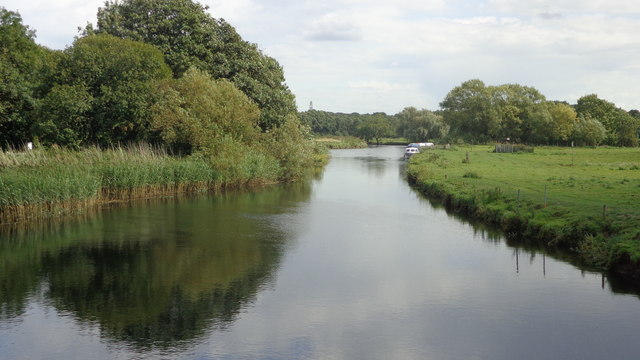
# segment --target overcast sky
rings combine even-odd
[[[581,96],[593,93],[627,110],[640,108],[640,6],[633,0],[317,0],[202,0],[213,17],[223,18],[233,25],[245,40],[255,43],[267,54],[277,59],[284,69],[288,85],[296,96],[300,111],[307,110],[312,100],[315,109],[338,112],[383,112],[394,114],[409,106],[434,110],[452,88],[469,79],[479,79],[490,85],[513,83],[535,87],[550,100],[562,100],[574,103]],[[35,30],[38,43],[54,49],[62,49],[71,44],[79,26],[95,22],[97,10],[105,2],[101,0],[4,0],[0,5],[21,14],[24,24]]]

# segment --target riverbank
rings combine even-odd
[[[640,150],[633,148],[562,148],[550,147],[536,148],[533,153],[493,153],[494,146],[476,146],[428,151],[412,158],[408,168],[409,179],[424,195],[441,200],[447,208],[498,227],[509,237],[567,250],[575,254],[584,266],[614,271],[640,283]]]
[[[144,145],[102,150],[95,147],[77,151],[61,149],[40,149],[24,152],[15,151],[0,153],[0,225],[81,213],[88,208],[114,202],[121,202],[136,199],[171,196],[182,193],[217,192],[227,189],[257,186],[292,179],[282,177],[287,172],[274,160],[255,157],[247,161],[232,163],[226,168],[214,168],[207,159],[199,156],[177,157],[169,155],[165,150]],[[329,160],[326,154],[314,152],[313,159],[306,159],[315,166],[321,166]]]
[[[317,143],[329,149],[350,149],[365,148],[368,146],[366,142],[359,138],[351,136],[326,136],[324,137],[319,137],[313,140]]]

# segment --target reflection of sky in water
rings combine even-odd
[[[292,239],[271,282],[257,293],[255,301],[241,309],[236,320],[223,329],[211,329],[195,345],[165,357],[195,359],[539,359],[633,359],[640,350],[640,343],[634,340],[640,329],[640,303],[636,296],[615,295],[600,286],[600,275],[581,272],[571,265],[520,251],[516,270],[516,252],[503,243],[483,240],[470,225],[462,224],[418,197],[397,174],[403,149],[397,147],[336,152],[322,179],[314,185],[310,201],[283,204],[288,210],[251,215],[288,234]],[[122,346],[101,341],[96,327],[58,314],[53,308],[38,306],[47,300],[36,298],[20,322],[2,325],[0,329],[0,352],[0,356],[37,357],[46,349],[48,359],[91,356],[97,358],[127,358],[135,355]],[[137,356],[162,356],[158,352]]]

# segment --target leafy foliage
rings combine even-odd
[[[571,138],[581,143],[594,145],[603,142],[608,145],[629,146],[637,146],[640,121],[622,109],[616,108],[614,104],[600,99],[595,95],[588,95],[580,98],[574,110],[566,103],[546,101],[545,97],[536,89],[516,84],[510,84],[495,86],[486,86],[481,80],[468,80],[450,91],[441,103],[445,123],[451,127],[451,136],[474,142],[500,141],[508,141],[535,144],[548,144],[566,142]],[[599,122],[605,129],[605,137],[600,137],[600,127],[593,122]]]
[[[424,142],[430,140],[440,139],[444,137],[448,134],[449,128],[443,121],[442,116],[425,109],[419,110],[413,107],[409,107],[395,115],[399,122],[398,134],[412,142]]]
[[[8,145],[17,146],[30,140],[30,129],[32,122],[32,113],[37,103],[37,91],[42,85],[46,66],[50,55],[48,50],[37,45],[34,40],[35,31],[22,24],[22,20],[19,14],[0,7],[0,148]]]
[[[40,136],[46,145],[56,143],[60,145],[75,146],[94,144],[109,145],[123,142],[140,141],[146,139],[149,114],[148,110],[151,105],[151,85],[152,81],[171,77],[171,71],[165,63],[161,52],[152,46],[138,42],[120,39],[109,35],[93,35],[75,40],[73,46],[67,49],[58,65],[55,79],[51,89],[42,101],[34,130],[36,135]]]
[[[151,128],[159,133],[164,142],[177,148],[186,153],[203,149],[211,146],[210,141],[218,137],[227,136],[249,144],[256,141],[259,135],[258,122],[260,114],[258,107],[230,82],[226,80],[213,80],[208,74],[196,69],[192,68],[179,79],[170,79],[159,82],[157,86],[157,101],[152,110]]]
[[[581,97],[576,104],[576,109],[579,115],[588,116],[598,121],[604,126],[606,133],[604,141],[607,145],[630,146],[638,146],[638,130],[640,127],[640,121],[632,115],[617,107],[613,103],[599,98],[594,94]]]
[[[282,124],[288,114],[296,112],[294,97],[284,82],[283,70],[276,60],[263,54],[256,46],[243,40],[233,27],[222,19],[215,19],[206,12],[207,8],[190,0],[125,0],[123,1],[108,1],[98,12],[97,28],[87,27],[87,33],[106,33],[119,37],[143,42],[157,46],[164,54],[173,71],[175,77],[179,77],[190,68],[194,67],[207,72],[216,79],[223,78],[232,82],[261,108],[260,126],[265,130]]]

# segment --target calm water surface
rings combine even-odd
[[[144,359],[148,358],[185,359],[636,359],[640,353],[640,301],[637,294],[614,293],[607,277],[587,272],[543,254],[510,247],[500,237],[451,217],[415,193],[403,179],[402,147],[334,151],[326,172],[312,180],[245,193],[157,201],[104,211],[81,220],[2,232],[0,243],[0,359]]]

